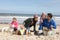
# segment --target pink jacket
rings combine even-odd
[[[11,25],[14,25],[15,28],[18,28],[18,22],[16,21],[17,22],[13,21],[12,20]]]

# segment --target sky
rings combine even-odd
[[[57,15],[60,15],[60,0],[0,0],[0,13],[21,13],[34,14],[34,13],[41,14],[43,12],[49,13],[50,12]]]

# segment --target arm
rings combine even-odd
[[[56,23],[53,21],[52,20],[51,27],[52,28],[56,29]]]
[[[43,28],[43,24],[40,24],[39,30],[42,30]]]
[[[43,23],[43,19],[41,17],[40,19],[40,23]]]

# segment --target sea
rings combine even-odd
[[[14,17],[17,18],[18,23],[21,24],[25,21],[23,20],[26,20],[28,18],[33,18],[33,15],[35,14],[16,14],[4,13],[0,13],[0,24],[7,24],[11,23],[13,17],[14,19]],[[60,15],[53,15],[53,18],[57,25],[60,25]],[[38,22],[40,19],[40,14],[38,14],[39,18],[38,17]]]

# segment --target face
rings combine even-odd
[[[18,21],[15,19],[13,19],[13,21]]]
[[[46,15],[43,15],[42,17],[43,19],[46,18]]]
[[[38,17],[37,18],[36,16],[35,21],[38,21]]]
[[[46,18],[46,14],[42,13],[42,18],[45,19]]]
[[[47,14],[47,19],[50,20],[51,19]]]

